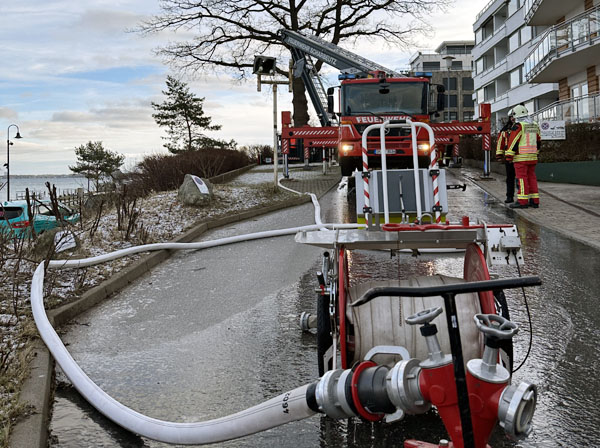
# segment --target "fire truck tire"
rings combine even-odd
[[[341,172],[342,176],[346,176],[351,177],[354,170],[357,166],[356,161],[351,157],[343,157],[342,159],[341,157],[339,164],[341,168]]]
[[[323,357],[332,345],[333,341],[331,334],[331,328],[329,312],[329,296],[318,294],[317,299],[317,346],[318,368],[319,377],[332,368],[332,364],[330,361],[326,367]]]

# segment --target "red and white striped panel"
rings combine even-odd
[[[310,147],[311,146],[322,146],[333,147],[337,146],[338,142],[338,141],[337,137],[336,139],[330,139],[314,140],[309,142]]]
[[[434,204],[436,207],[440,207],[439,186],[438,175],[433,175],[432,177]],[[430,154],[430,169],[439,169],[438,162],[437,149],[437,145],[434,145]],[[435,218],[436,224],[441,223],[441,214],[438,210],[435,213]]]
[[[432,126],[434,131],[441,132],[453,132],[457,133],[466,132],[479,132],[479,127],[481,126],[475,125],[455,125],[449,124],[447,125],[438,125]]]
[[[293,137],[297,138],[302,137],[311,136],[318,137],[331,136],[335,136],[339,133],[337,129],[309,129],[305,130],[299,129],[301,130],[293,129]]]
[[[308,160],[310,155],[309,148],[310,147],[304,147],[304,159],[307,160]]]
[[[282,154],[289,154],[289,140],[287,139],[282,139]]]
[[[436,144],[448,144],[452,142],[450,141],[452,137],[439,136],[436,136],[435,139]]]
[[[483,134],[483,138],[482,142],[483,146],[483,150],[488,151],[491,149],[491,144],[490,135],[488,134]]]
[[[453,147],[453,155],[454,157],[458,157],[459,155],[459,146],[458,144],[454,144]]]

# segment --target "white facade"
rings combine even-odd
[[[477,118],[478,110],[477,104],[491,103],[493,129],[506,119],[508,111],[517,104],[524,104],[531,113],[544,108],[558,100],[558,86],[557,82],[543,83],[527,83],[524,70],[524,61],[543,36],[546,26],[526,26],[525,17],[525,0],[496,0],[491,2],[479,13],[473,26],[475,34],[475,46],[472,52],[474,71],[473,69],[476,107],[475,112]]]
[[[530,82],[558,82],[559,90],[559,97],[557,102],[538,113],[541,118],[556,119],[574,122],[600,121],[600,98],[599,94],[600,56],[600,0],[525,0],[524,13],[527,24],[531,26],[547,26],[547,29],[525,59],[524,71],[526,80]]]

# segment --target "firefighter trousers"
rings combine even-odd
[[[536,175],[535,172],[537,161],[528,161],[524,162],[514,162],[515,173],[519,187],[517,195],[518,202],[523,205],[525,205],[531,202],[535,204],[539,204],[539,195]]]

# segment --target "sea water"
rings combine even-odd
[[[42,198],[48,198],[48,190],[45,182],[49,182],[51,186],[55,184],[58,195],[67,194],[72,192],[78,188],[83,188],[86,192],[88,188],[88,180],[84,177],[69,175],[37,175],[33,176],[19,175],[10,175],[10,199],[14,200],[25,196],[25,189],[29,188],[30,193],[34,192]],[[0,201],[7,201],[7,195],[6,174],[0,177]],[[89,188],[93,190],[91,182]]]

